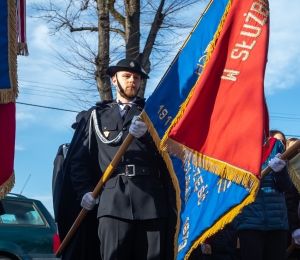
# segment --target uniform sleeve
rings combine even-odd
[[[53,175],[52,184],[52,191],[54,191],[55,182],[58,174],[58,172],[62,170],[63,162],[64,162],[63,149],[63,145],[61,145],[58,150],[57,154],[54,161]]]
[[[286,192],[285,193],[285,197],[288,215],[288,217],[289,227],[290,231],[295,231],[295,230],[300,228],[300,221],[298,216],[298,212],[299,198],[300,200],[299,194],[295,186],[293,184],[292,187]]]
[[[98,177],[94,175],[99,174],[99,170],[97,158],[97,145],[95,137],[92,130],[90,149],[89,148],[89,123],[87,123],[74,147],[72,154],[69,159],[70,175],[71,180],[75,191],[80,201],[84,195],[88,192],[92,192],[97,184]],[[95,168],[95,172],[91,169]]]

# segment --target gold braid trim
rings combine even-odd
[[[300,194],[300,177],[295,169],[291,163],[294,160],[300,160],[300,154],[298,154],[298,155],[294,157],[294,158],[290,160],[289,167],[288,171],[291,179],[293,183]]]
[[[8,89],[0,90],[0,104],[6,104],[10,102],[15,102],[15,100],[18,96],[18,90],[17,67],[17,39],[16,34],[17,36],[16,27],[16,9],[15,0],[7,0],[8,6],[8,55],[9,71],[9,75],[10,79],[11,89]]]
[[[148,130],[152,137],[156,145],[166,164],[172,180],[176,193],[176,205],[178,213],[176,228],[176,231],[174,239],[174,254],[175,260],[177,258],[178,248],[178,240],[180,225],[180,215],[181,207],[180,190],[179,183],[177,177],[175,173],[171,159],[168,153],[159,149],[161,141],[157,132],[146,112],[145,113],[144,109],[141,115],[142,121],[148,126]]]
[[[15,181],[15,175],[14,170],[11,175],[7,181],[0,186],[0,200],[2,199],[10,192],[14,185]]]
[[[179,107],[181,107],[178,113],[165,133],[164,137],[163,137],[160,145],[162,150],[163,149],[166,142],[169,137],[169,133],[171,130],[181,118],[186,109],[187,106],[192,96],[197,85],[206,66],[210,59],[213,50],[214,50],[216,43],[217,39],[218,39],[226,19],[228,13],[231,7],[232,3],[233,0],[229,0],[228,4],[227,5],[223,16],[221,20],[217,30],[211,43],[209,49],[203,69],[200,76],[199,75],[198,79],[193,87],[184,103]]]

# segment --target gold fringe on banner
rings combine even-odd
[[[0,186],[0,200],[2,199],[10,192],[14,185],[15,181],[15,175],[14,171],[13,171],[9,179],[4,183]]]
[[[148,126],[148,130],[152,137],[156,145],[166,164],[172,180],[176,193],[176,204],[178,215],[176,227],[176,231],[174,239],[174,253],[175,259],[177,258],[178,248],[177,244],[178,240],[180,225],[180,215],[181,207],[180,190],[179,183],[173,167],[172,161],[168,153],[159,149],[161,140],[160,139],[158,134],[155,128],[147,114],[143,109],[143,112],[141,116],[143,122]]]
[[[291,179],[293,183],[300,194],[300,175],[299,177],[300,172],[300,154],[299,154],[293,158],[289,162],[289,167],[288,171]],[[297,165],[294,165],[297,160]]]
[[[9,73],[11,89],[4,89],[0,90],[0,104],[6,104],[10,102],[15,102],[15,100],[18,96],[18,91],[17,68],[17,39],[16,34],[17,36],[16,27],[16,9],[15,0],[7,0],[8,6],[8,55],[9,69]]]
[[[28,56],[29,55],[27,43],[23,43],[19,42],[17,45],[17,55],[26,56]]]

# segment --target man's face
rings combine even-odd
[[[283,135],[279,133],[278,133],[274,135],[274,138],[278,139],[283,145],[285,149],[285,143],[286,143],[285,139]]]
[[[126,95],[133,100],[137,95],[139,87],[140,87],[141,75],[137,73],[124,71],[119,71],[118,73],[117,71],[117,76],[118,80]],[[117,93],[120,95],[125,98],[123,94],[122,94],[117,86],[117,83],[115,75],[113,78],[112,76],[112,82],[115,87],[116,85]]]

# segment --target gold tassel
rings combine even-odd
[[[17,54],[18,55],[24,56],[28,56],[29,55],[27,43],[18,43]]]
[[[15,175],[14,171],[13,171],[9,179],[4,183],[0,186],[0,200],[2,199],[10,192],[14,185],[15,181]]]

